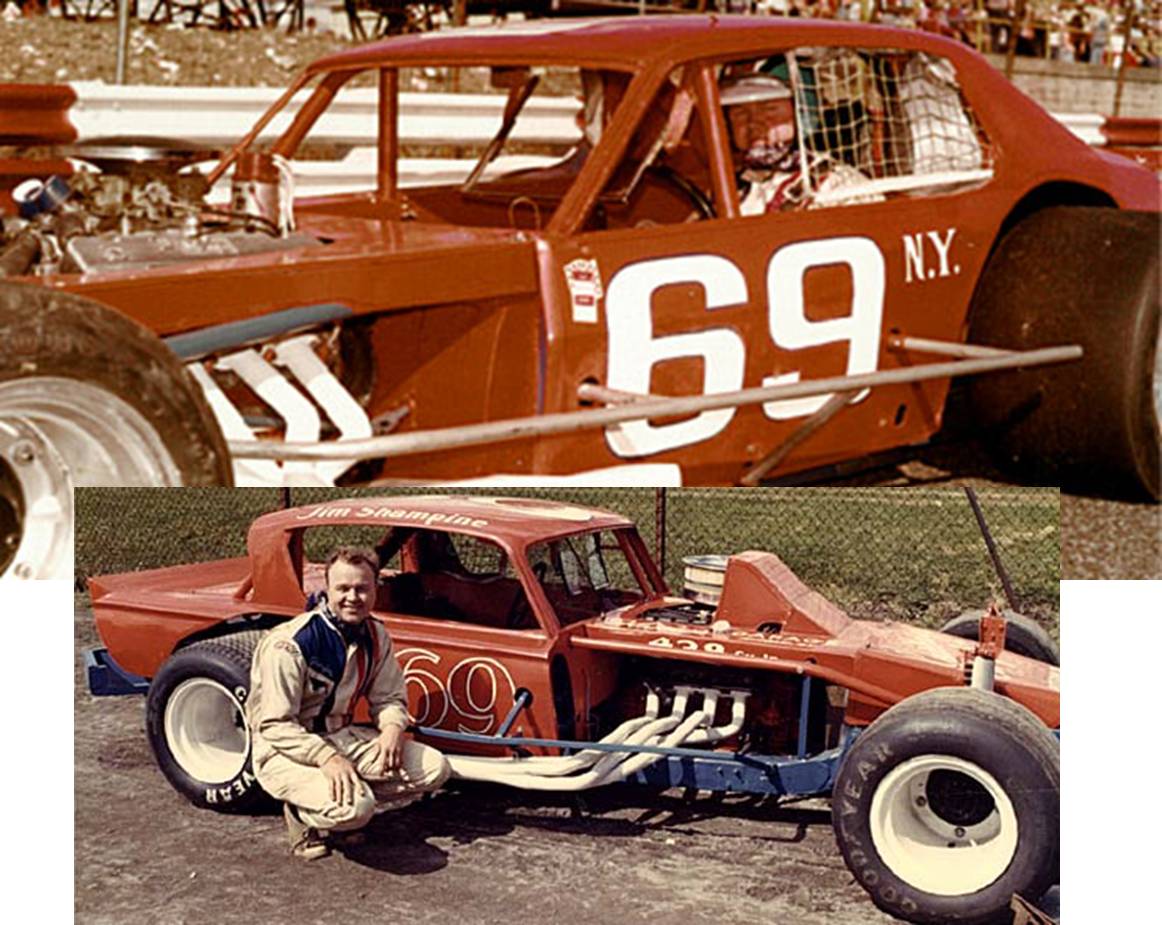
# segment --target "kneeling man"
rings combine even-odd
[[[271,630],[260,642],[252,663],[250,697],[247,708],[256,778],[268,793],[283,801],[293,854],[309,860],[329,854],[329,833],[356,830],[367,824],[377,810],[398,808],[443,785],[451,770],[440,751],[404,737],[408,721],[404,675],[392,651],[391,639],[380,621],[368,618],[376,593],[378,562],[372,551],[343,547],[333,553],[326,564],[326,597],[313,609]],[[367,698],[375,728],[351,724],[359,697]]]

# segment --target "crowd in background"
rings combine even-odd
[[[785,16],[861,20],[940,33],[964,42],[985,53],[1010,54],[1114,67],[1127,66],[1159,67],[1162,63],[1162,0],[701,0],[696,8]],[[50,6],[60,6],[67,0],[6,0],[0,0],[6,18],[47,11]],[[425,2],[421,0],[362,0],[368,9]],[[692,9],[692,0],[647,0],[647,7],[674,6]],[[507,11],[504,0],[484,4],[500,17]],[[114,0],[102,4],[89,1],[88,7],[115,8]],[[1127,42],[1126,16],[1133,16]],[[440,0],[425,0],[432,7]]]
[[[1125,15],[1132,10],[1134,19],[1124,63],[1129,66],[1159,67],[1162,54],[1162,3],[1157,0],[1042,0],[846,0],[756,0],[754,11],[775,15],[815,17],[858,20],[865,18],[889,25],[918,28],[956,38],[986,53],[1014,54],[1117,67],[1126,46]]]

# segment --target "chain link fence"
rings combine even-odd
[[[683,588],[683,557],[755,549],[776,553],[809,585],[858,618],[891,618],[935,626],[957,613],[1005,601],[1004,586],[963,489],[839,488],[655,489],[540,488],[504,490],[505,495],[544,498],[613,510],[635,521],[674,590]],[[80,489],[77,493],[75,572],[79,589],[90,576],[244,555],[247,528],[255,517],[270,510],[342,497],[383,496],[384,489],[295,489]],[[1056,636],[1059,609],[1060,543],[1058,491],[1047,489],[985,489],[977,492],[982,513],[1020,610],[1038,619]],[[389,494],[431,494],[431,489],[392,489]]]

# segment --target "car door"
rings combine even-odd
[[[537,617],[509,551],[496,540],[444,531],[417,530],[385,572],[374,613],[388,626],[407,684],[410,712],[417,726],[478,735],[497,735],[522,689],[532,693],[531,704],[520,712],[508,733],[537,737],[557,734],[549,676],[550,635]],[[448,740],[432,737],[432,744],[449,748]],[[455,750],[473,749],[458,742]]]
[[[950,341],[962,339],[970,296],[999,224],[1000,201],[990,182],[995,153],[960,93],[951,64],[937,57],[882,49],[841,49],[837,55],[815,49],[807,58],[776,51],[747,57],[746,62],[795,59],[799,138],[831,159],[834,174],[865,173],[846,188],[837,183],[816,192],[812,207],[739,215],[737,202],[716,201],[714,218],[702,215],[692,194],[686,211],[630,214],[622,227],[592,227],[554,243],[548,286],[552,334],[549,342],[546,411],[576,408],[578,386],[588,382],[621,392],[672,396],[724,392],[917,365],[937,358],[898,349],[893,338],[908,336]],[[688,482],[734,481],[798,430],[830,399],[819,395],[660,420],[630,422],[542,447],[543,463],[589,467],[641,460],[678,462]],[[806,469],[928,438],[940,425],[948,379],[881,387],[857,394],[835,419],[790,452],[774,473]],[[720,201],[734,198],[714,191],[716,174],[738,175],[738,155],[716,90],[738,59],[705,64],[701,82],[716,89],[696,96],[686,135],[658,160],[686,173],[687,184]],[[867,117],[874,104],[863,100],[865,125],[852,128],[850,88],[878,95],[879,116]],[[853,137],[877,153],[872,159],[854,150]]]

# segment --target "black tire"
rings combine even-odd
[[[36,286],[0,283],[0,368],[0,413],[26,417],[35,425],[42,411],[27,405],[28,397],[4,396],[5,385],[19,386],[19,380],[31,377],[54,377],[86,385],[123,401],[139,415],[169,458],[174,473],[166,480],[187,486],[232,485],[232,468],[225,440],[201,389],[170,350],[152,332],[110,308],[81,297]],[[67,447],[56,445],[66,463],[76,463]],[[91,484],[82,475],[77,484]]]
[[[1012,920],[1008,905],[1014,892],[1036,901],[1059,879],[1059,746],[1049,730],[1026,708],[997,694],[968,688],[939,688],[913,696],[891,708],[858,737],[841,762],[832,794],[833,827],[847,866],[881,910],[911,922],[974,925]]]
[[[1059,648],[1047,632],[1035,621],[1030,618],[1011,610],[1005,610],[1002,614],[1006,620],[1005,650],[1055,666],[1060,666]],[[941,625],[940,631],[962,638],[975,640],[979,638],[979,624],[986,611],[966,611]]]
[[[970,342],[1021,350],[1076,342],[1085,350],[1082,361],[974,377],[969,390],[973,414],[997,433],[989,437],[1002,465],[1043,484],[1057,484],[1109,496],[1159,498],[1162,494],[1159,460],[1159,421],[1153,391],[1158,373],[1160,223],[1157,215],[1102,208],[1054,207],[1027,216],[1006,234],[987,264],[970,310]]]
[[[24,502],[19,483],[7,462],[0,457],[0,576],[4,575],[16,554],[19,547],[23,532]]]
[[[250,668],[254,650],[263,634],[262,630],[249,630],[198,642],[175,652],[162,666],[150,685],[146,709],[147,736],[160,768],[174,788],[196,806],[224,813],[247,813],[267,808],[270,801],[253,774],[249,734],[246,723],[245,704],[250,688]],[[216,731],[212,739],[223,752],[234,754],[209,756],[199,750],[193,724]]]

